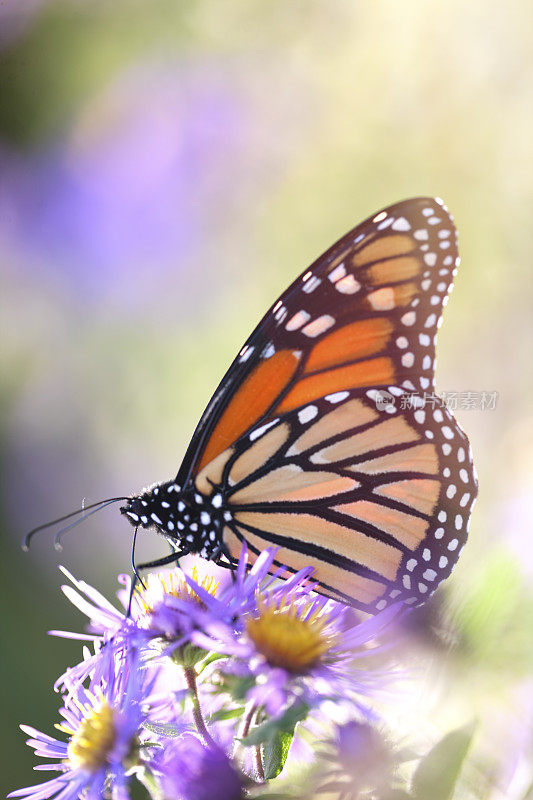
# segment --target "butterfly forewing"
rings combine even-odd
[[[397,385],[422,392],[433,388],[435,337],[441,314],[453,281],[457,259],[456,233],[451,217],[439,200],[421,198],[396,204],[366,220],[336,243],[293,283],[268,312],[235,359],[199,423],[177,480],[182,484],[260,420],[267,420],[318,398],[345,389]]]

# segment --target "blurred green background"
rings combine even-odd
[[[452,579],[431,605],[413,638],[409,659],[423,664],[424,679],[397,710],[398,729],[415,731],[423,749],[437,732],[477,717],[481,723],[469,781],[486,787],[484,797],[524,798],[533,775],[532,582],[533,577],[531,372],[533,163],[533,61],[531,56],[532,4],[526,0],[503,3],[327,0],[192,2],[2,0],[0,4],[0,202],[2,535],[2,778],[5,791],[36,782],[32,756],[16,726],[22,721],[50,731],[59,701],[50,688],[58,674],[81,657],[78,644],[46,637],[48,628],[81,630],[83,618],[61,598],[57,561],[112,596],[118,572],[129,569],[131,530],[112,507],[71,533],[60,556],[45,533],[25,555],[19,545],[27,529],[87,502],[132,491],[175,474],[194,426],[229,362],[276,295],[314,258],[354,224],[389,203],[420,193],[444,197],[459,228],[462,265],[439,339],[438,388],[443,391],[499,392],[496,409],[456,411],[472,442],[481,484],[468,546]],[[138,556],[154,557],[164,549],[154,537],[145,537]]]

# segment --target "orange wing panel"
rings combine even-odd
[[[283,399],[276,409],[276,413],[284,413],[317,399],[325,395],[346,389],[377,386],[385,384],[395,384],[395,374],[394,365],[389,357],[378,357],[308,376],[299,381],[295,385]]]
[[[375,318],[359,321],[349,324],[323,338],[312,350],[305,367],[307,373],[333,366],[337,366],[347,362],[378,353],[383,350],[389,340],[393,325],[391,321],[384,317]]]
[[[210,437],[199,466],[200,470],[233,443],[236,439],[257,421],[270,407],[281,393],[296,371],[301,354],[293,351],[284,350],[261,362],[247,378],[235,394],[221,416]]]
[[[409,236],[405,235],[395,235],[382,238],[377,238],[355,253],[352,262],[354,267],[358,267],[371,262],[406,254],[415,250],[415,244]]]
[[[375,494],[390,498],[399,501],[428,515],[430,515],[434,512],[438,498],[441,484],[439,480],[429,479],[410,479],[382,485],[375,489]]]
[[[417,276],[420,272],[420,265],[417,259],[409,256],[403,256],[376,263],[367,269],[367,273],[374,286],[379,286],[388,283],[402,281]]]

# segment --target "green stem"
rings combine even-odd
[[[143,784],[152,800],[158,800],[162,797],[160,788],[151,772],[145,769],[141,769],[136,772],[136,776],[140,783]]]
[[[261,750],[259,745],[255,745],[255,761],[256,769],[260,783],[265,783],[265,777],[261,754]]]
[[[244,738],[248,735],[251,725],[253,719],[257,711],[258,707],[257,703],[252,702],[249,707],[244,718],[242,728],[240,732],[240,738]]]
[[[257,714],[259,709],[258,704],[252,703],[244,719],[243,727],[241,731],[240,738],[243,738],[248,735],[250,729],[254,718]],[[260,746],[255,746],[254,750],[256,771],[260,782],[265,783],[265,778],[261,755]]]
[[[183,667],[187,686],[190,692],[193,706],[193,716],[196,727],[198,731],[202,736],[207,744],[212,746],[216,746],[216,744],[209,733],[207,729],[200,705],[197,686],[195,667]]]

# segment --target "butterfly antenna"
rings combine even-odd
[[[30,543],[35,534],[43,530],[45,530],[77,515],[83,514],[82,517],[59,531],[55,538],[56,546],[60,547],[60,537],[66,531],[80,523],[89,516],[96,512],[113,503],[128,499],[126,497],[116,497],[94,503],[62,516],[54,520],[36,527],[29,532],[25,537],[22,547],[26,552],[29,549]],[[91,509],[95,509],[87,514],[85,512]]]

